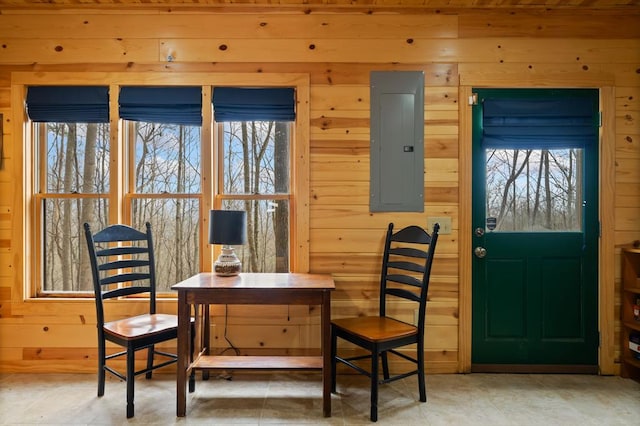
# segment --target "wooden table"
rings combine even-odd
[[[201,273],[172,286],[178,293],[178,347],[177,376],[177,417],[186,416],[186,390],[187,380],[192,370],[229,369],[322,369],[323,416],[331,417],[330,301],[331,291],[336,288],[331,275],[296,273],[242,273],[238,276],[226,277],[217,276],[213,273]],[[288,304],[321,305],[321,356],[211,356],[209,350],[209,304]],[[202,321],[203,347],[196,350],[197,355],[191,363],[189,353],[191,306],[205,305]]]

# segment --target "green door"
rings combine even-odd
[[[476,89],[478,102],[473,108],[473,174],[472,227],[473,237],[472,370],[567,371],[597,371],[598,357],[597,301],[598,285],[598,128],[599,124],[598,91],[590,89]]]

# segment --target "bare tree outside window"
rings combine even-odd
[[[529,150],[507,149],[486,149],[487,198],[486,216],[496,218],[496,231],[579,231],[582,226],[581,210],[582,190],[582,149],[545,149]]]
[[[43,281],[42,290],[46,292],[93,292],[87,251],[82,232],[82,224],[87,221],[95,231],[107,226],[109,214],[108,209],[110,163],[109,152],[109,125],[104,124],[47,123],[37,125],[45,139],[46,155],[41,156],[47,175],[35,179],[42,184],[40,200],[42,209],[43,263],[41,270]],[[170,291],[171,285],[199,272],[199,215],[201,191],[201,152],[200,127],[135,122],[128,124],[134,129],[127,143],[133,146],[129,177],[133,191],[129,194],[131,226],[143,230],[145,222],[150,221],[153,227],[159,291]],[[44,145],[36,140],[36,146]]]
[[[36,231],[42,241],[39,274],[42,278],[41,291],[45,293],[92,293],[92,279],[81,225],[87,221],[96,232],[109,224],[109,201],[114,195],[109,185],[111,169],[109,124],[63,123],[36,123],[34,127],[34,145],[39,163],[34,176],[38,214],[42,217]],[[202,196],[201,130],[199,126],[191,126],[125,121],[125,163],[118,165],[126,179],[123,183],[123,216],[129,218],[131,226],[141,230],[148,220],[153,228],[159,291],[171,292],[170,286],[200,271],[200,213]],[[248,121],[242,122],[220,123],[222,154],[217,162],[221,178],[222,208],[246,210],[248,214],[248,244],[236,248],[246,271],[263,272],[288,272],[290,244],[290,154],[291,122]]]
[[[63,123],[44,123],[36,125],[36,145],[43,147],[44,152],[39,152],[39,159],[41,166],[37,169],[45,174],[36,177],[42,217],[43,260],[42,269],[43,282],[42,291],[47,292],[66,291],[75,292],[92,291],[91,277],[87,254],[81,228],[84,222],[88,222],[95,228],[106,226],[108,215],[108,203],[105,195],[109,190],[109,124]]]
[[[223,209],[247,210],[247,221],[248,241],[246,245],[236,247],[236,252],[243,263],[243,270],[250,272],[289,272],[289,218],[290,162],[289,148],[290,144],[290,123],[266,121],[222,122],[222,156],[223,180],[222,185],[224,196]]]
[[[151,223],[154,236],[157,284],[158,291],[170,291],[170,286],[199,272],[200,233],[199,216],[201,189],[201,143],[200,126],[194,126],[137,122],[131,124],[136,139],[130,141],[134,146],[135,155],[134,166],[134,192],[131,205],[132,226],[142,230],[146,221]]]

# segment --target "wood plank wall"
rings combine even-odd
[[[604,207],[613,210],[612,244],[603,250],[615,256],[615,268],[603,279],[616,289],[609,330],[618,330],[619,307],[619,247],[640,238],[640,12],[637,7],[629,10],[451,10],[410,9],[305,11],[262,8],[237,12],[192,8],[179,11],[137,8],[126,11],[113,6],[105,9],[0,10],[0,106],[4,143],[0,173],[0,371],[59,372],[94,372],[96,364],[95,312],[91,301],[22,302],[21,249],[16,242],[16,207],[21,196],[15,192],[21,160],[11,155],[22,141],[13,138],[13,109],[22,107],[11,97],[11,73],[17,71],[103,72],[108,85],[108,72],[307,73],[310,77],[310,271],[333,274],[338,288],[333,297],[333,315],[365,314],[375,310],[379,258],[384,230],[391,220],[399,226],[426,222],[426,215],[449,216],[453,218],[453,234],[442,236],[434,268],[427,319],[426,367],[429,372],[457,372],[464,368],[459,351],[464,345],[460,324],[461,274],[461,236],[460,209],[469,203],[459,198],[466,172],[461,165],[470,143],[461,128],[467,101],[458,96],[470,87],[610,87],[614,92],[615,158],[613,205]],[[423,70],[425,74],[425,214],[368,212],[369,159],[369,72],[373,70]],[[224,317],[228,314],[228,337],[246,353],[301,353],[318,351],[318,311],[313,307],[271,306],[258,308],[220,307],[213,309],[216,344],[224,349]],[[139,309],[135,304],[118,307],[123,314]],[[607,335],[607,342],[616,342],[615,357],[619,355],[617,336]],[[168,302],[162,308],[173,309]]]

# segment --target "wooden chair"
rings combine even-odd
[[[377,421],[378,401],[378,385],[402,379],[417,373],[420,401],[426,402],[424,366],[424,340],[425,314],[430,273],[438,237],[439,225],[435,225],[431,235],[418,226],[409,226],[393,233],[393,223],[389,223],[383,255],[380,289],[379,315],[375,316],[363,316],[332,320],[331,328],[332,392],[336,392],[336,372],[337,362],[342,363],[369,377],[371,382],[371,390],[370,421]],[[414,302],[417,313],[417,325],[409,323],[408,317],[415,311],[403,307],[404,319],[400,320],[391,317],[388,303],[394,299]],[[389,352],[415,364],[416,368],[411,371],[391,376],[389,371],[388,356]],[[338,337],[367,350],[368,354],[343,357],[337,355],[337,341]],[[416,344],[417,353],[414,357],[395,349]],[[352,361],[370,359],[371,364],[368,371]],[[378,380],[379,358],[382,362],[383,380]]]
[[[177,355],[155,349],[155,344],[177,338],[177,316],[165,314],[156,313],[156,282],[153,243],[151,225],[146,222],[146,234],[126,225],[112,225],[92,235],[89,224],[85,223],[84,227],[92,271],[97,317],[98,343],[98,397],[104,396],[105,387],[105,372],[109,372],[127,383],[127,403],[126,414],[128,419],[134,416],[134,380],[136,375],[145,374],[147,379],[151,379],[153,370],[176,363]],[[105,322],[105,300],[135,295],[148,294],[149,308],[148,312],[140,315]],[[122,374],[107,365],[107,361],[122,356],[126,356],[126,374]],[[140,370],[135,369],[135,352],[142,349],[147,349],[146,367]],[[106,340],[125,348],[125,350],[108,355],[106,353]],[[193,358],[194,324],[192,319],[191,342],[191,358]],[[190,391],[194,388],[194,376],[192,373],[189,383]],[[158,363],[154,364],[155,355],[163,357]]]

